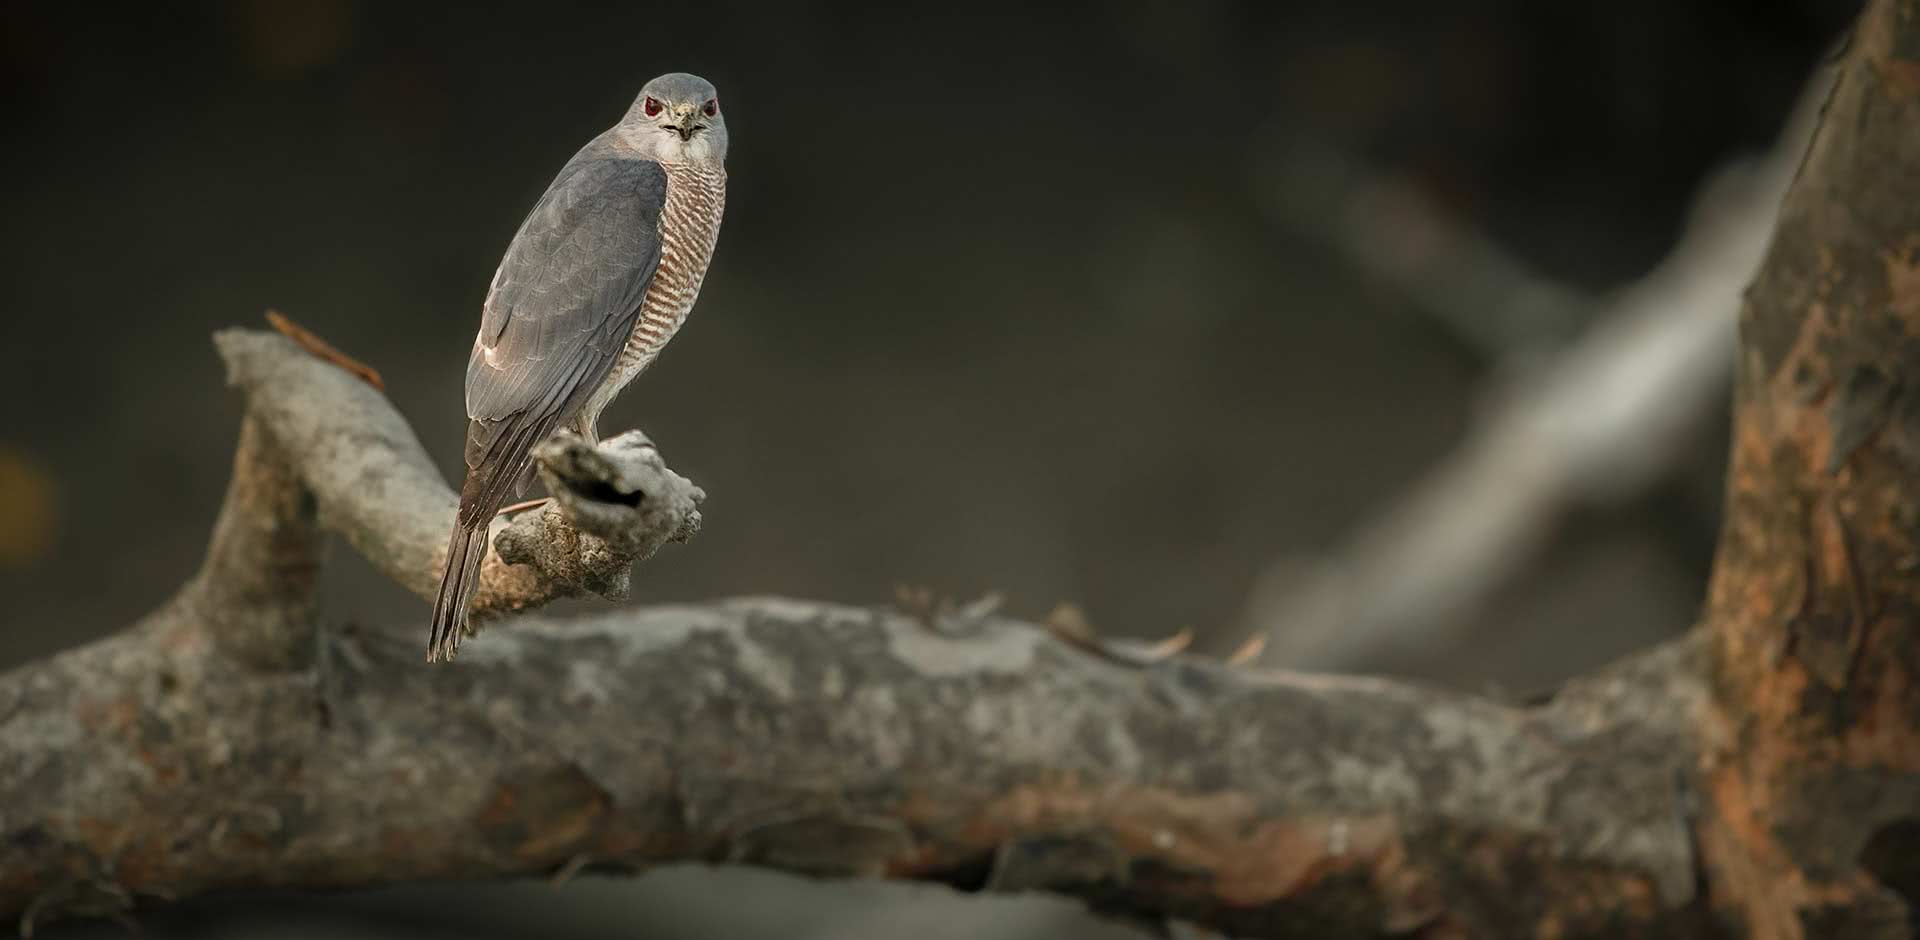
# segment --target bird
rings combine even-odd
[[[534,477],[533,448],[560,430],[569,430],[597,443],[596,423],[603,409],[662,352],[694,307],[716,244],[725,203],[728,132],[715,86],[695,75],[677,71],[650,79],[618,122],[589,141],[568,161],[518,227],[490,283],[466,373],[465,475],[431,623],[426,660],[452,661],[467,630],[471,603],[488,546],[489,523],[508,499],[521,494]]]

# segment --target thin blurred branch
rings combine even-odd
[[[1583,505],[1616,505],[1644,491],[1719,439],[1706,437],[1707,421],[1725,397],[1741,292],[1765,253],[1776,211],[1813,129],[1827,83],[1811,86],[1774,150],[1763,159],[1726,166],[1704,184],[1681,237],[1667,260],[1601,306],[1586,334],[1558,354],[1540,355],[1539,330],[1582,317],[1586,300],[1570,289],[1554,287],[1396,182],[1347,188],[1356,201],[1337,226],[1339,245],[1503,363],[1510,378],[1494,405],[1461,444],[1400,497],[1358,526],[1329,559],[1285,558],[1270,566],[1254,587],[1242,616],[1243,628],[1268,638],[1259,662],[1301,668],[1338,670],[1359,667],[1384,650],[1419,653],[1451,644],[1487,596],[1522,575],[1570,510]]]
[[[1413,181],[1311,141],[1292,140],[1283,156],[1261,170],[1267,175],[1258,181],[1264,208],[1275,221],[1304,237],[1324,243],[1367,281],[1387,288],[1489,362],[1521,357],[1556,346],[1595,316],[1600,304],[1588,294],[1538,272],[1434,201]]]

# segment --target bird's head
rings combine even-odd
[[[722,164],[727,154],[728,136],[716,89],[708,80],[687,73],[670,73],[648,81],[621,123],[622,134],[630,144],[663,163]]]

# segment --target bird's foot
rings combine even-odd
[[[666,467],[656,447],[639,432],[626,432],[596,447],[573,433],[557,434],[534,450],[538,469],[556,509],[519,515],[493,542],[500,558],[510,564],[529,565],[550,580],[610,599],[625,596],[633,563],[650,557],[665,542],[687,540],[697,531],[704,491]]]

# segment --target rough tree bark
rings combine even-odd
[[[1714,895],[1758,937],[1912,937],[1920,908],[1920,542],[1920,1],[1872,3],[1857,26],[1825,116],[1781,212],[1775,238],[1742,312],[1727,512],[1705,617],[1712,640],[1715,715],[1707,758],[1710,813],[1703,829]]]
[[[1877,0],[1859,25],[1829,107],[1744,312],[1728,518],[1702,629],[1522,709],[1396,682],[1251,671],[1183,657],[1128,665],[983,611],[899,613],[766,598],[608,613],[570,622],[521,617],[479,639],[456,667],[422,665],[418,635],[321,630],[312,597],[325,532],[333,530],[416,594],[430,592],[454,498],[377,391],[276,336],[229,331],[220,347],[248,401],[230,490],[202,572],[155,613],[122,634],[0,676],[0,913],[31,923],[57,914],[124,912],[141,900],[266,885],[332,887],[426,878],[634,869],[669,860],[740,861],[823,875],[911,877],[982,889],[1059,891],[1135,916],[1179,917],[1245,937],[1913,937],[1920,896],[1920,480],[1920,0]],[[618,594],[629,563],[691,529],[697,492],[636,438],[617,448],[558,445],[545,464],[562,504],[510,524],[509,561],[490,560],[486,603],[510,611],[581,589]]]

